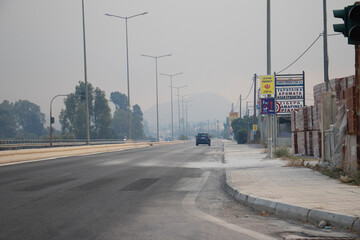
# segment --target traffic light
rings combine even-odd
[[[54,124],[55,123],[55,119],[56,118],[52,117],[50,119],[51,124]]]
[[[340,32],[346,37],[348,37],[348,44],[356,45],[360,45],[360,4],[355,4],[357,5],[351,5],[339,10],[333,10],[333,14],[335,18],[341,18],[345,21],[344,22],[343,24],[334,24],[333,27],[335,32]]]
[[[333,14],[335,18],[342,18],[344,20],[344,24],[333,24],[334,31],[337,32],[341,32],[346,37],[348,37],[347,28],[347,23],[348,7],[343,8],[345,9],[337,10],[333,10]]]
[[[351,44],[357,45],[360,44],[360,5],[353,5],[349,10],[349,17],[348,30],[349,28],[348,35],[348,43]]]

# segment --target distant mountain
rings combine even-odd
[[[204,122],[218,120],[221,122],[225,122],[227,116],[228,116],[231,109],[231,103],[225,98],[220,95],[213,93],[201,93],[188,96],[184,101],[188,101],[188,122]],[[171,102],[166,102],[168,103],[159,104],[159,120],[160,128],[164,127],[168,127],[171,123]],[[156,126],[156,106],[151,107],[151,108],[144,111],[144,119],[148,122],[149,126]],[[174,127],[178,126],[178,121],[179,117],[178,112],[178,100],[175,96],[173,100],[174,114]],[[183,116],[183,108],[182,103],[180,97],[180,113],[181,119]],[[184,104],[185,119],[186,117],[186,105]]]

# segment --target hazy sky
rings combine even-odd
[[[190,85],[182,90],[180,94],[193,94],[207,92],[220,94],[235,104],[240,94],[247,95],[253,74],[266,74],[266,0],[85,0],[88,81],[95,87],[101,88],[109,96],[111,91],[118,91],[127,94],[126,71],[125,20],[107,17],[105,13],[123,16],[129,16],[144,12],[149,14],[128,20],[131,104],[138,104],[145,110],[155,104],[155,61],[140,54],[155,55],[173,54],[158,60],[159,73],[172,74],[181,72],[185,73],[174,78],[174,86]],[[42,112],[48,114],[50,101],[55,95],[73,92],[78,81],[84,81],[82,27],[81,0],[0,0],[0,101],[6,100],[13,101],[25,99],[40,105]],[[323,0],[272,0],[272,72],[281,70],[298,57],[317,37],[323,30]],[[330,78],[341,77],[354,74],[354,46],[347,45],[347,40],[342,36],[331,36],[329,42]],[[304,70],[306,74],[306,98],[312,100],[312,86],[323,81],[323,47],[321,38],[305,56],[285,73],[300,73]],[[355,0],[328,0],[328,28],[329,34],[333,33],[332,23],[342,23],[333,17],[332,11],[353,4]],[[170,101],[169,77],[159,76],[159,99],[160,103]],[[58,113],[63,106],[63,100],[59,98],[54,102],[54,112]]]

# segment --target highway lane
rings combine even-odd
[[[229,230],[221,226],[197,217],[185,208],[194,208],[194,198],[188,197],[185,202],[186,197],[190,192],[195,197],[207,179],[210,172],[202,168],[212,162],[220,165],[217,154],[221,151],[221,143],[211,147],[204,146],[196,147],[192,144],[181,144],[164,147],[157,147],[68,158],[6,166],[0,167],[0,210],[1,214],[0,223],[0,239],[209,239],[235,239],[239,232]]]
[[[25,163],[0,167],[0,239],[68,239],[192,239],[196,240],[207,239],[284,239],[282,236],[288,232],[304,232],[308,226],[294,222],[286,222],[270,216],[265,217],[235,202],[220,188],[223,180],[222,142],[214,140],[211,147],[204,145],[196,147],[194,142],[157,147],[129,150],[99,154]]]

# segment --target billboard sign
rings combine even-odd
[[[291,110],[295,110],[305,106],[305,76],[304,72],[300,74],[275,75],[275,84],[276,94],[275,94],[277,106],[277,111],[276,109],[277,114],[290,114]]]
[[[273,75],[267,75],[265,76],[261,76],[261,94],[264,95],[268,95],[275,94],[275,79]]]
[[[231,122],[236,119],[239,118],[239,113],[237,112],[230,112],[229,114],[229,118],[230,128],[231,126]]]
[[[299,109],[303,107],[304,105],[302,100],[278,100],[276,101],[277,105],[277,114],[290,114],[291,112],[291,111]]]
[[[302,99],[305,97],[303,96],[304,90],[302,86],[295,86],[293,87],[276,87],[276,99],[278,100],[282,100],[291,99],[289,100],[298,99]]]

